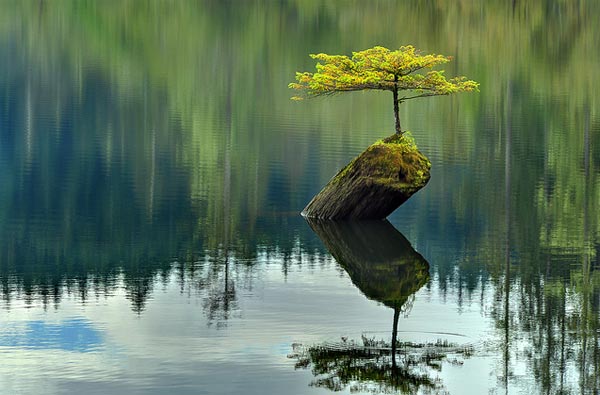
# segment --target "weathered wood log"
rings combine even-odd
[[[384,219],[427,183],[430,177],[430,162],[417,148],[412,139],[405,136],[394,135],[372,145],[337,173],[319,193],[309,203],[301,213],[305,217],[342,220],[347,219],[360,219],[365,220]]]

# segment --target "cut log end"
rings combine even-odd
[[[339,220],[359,219],[366,220],[384,219],[427,183],[430,177],[430,162],[417,148],[412,139],[405,136],[393,135],[370,146],[335,175],[329,182],[309,203],[301,213],[304,217]]]

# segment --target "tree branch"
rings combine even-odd
[[[401,77],[403,77],[410,74],[414,72],[430,66],[431,63],[429,64],[418,67],[409,69],[407,72],[403,73],[400,74]]]
[[[408,96],[410,97],[405,96],[399,99],[400,102],[407,100],[423,97],[434,96],[443,95],[447,95],[450,93],[440,93],[428,92],[430,93],[425,93],[413,96]]]

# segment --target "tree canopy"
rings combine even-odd
[[[396,133],[402,134],[399,116],[398,105],[407,100],[423,97],[441,95],[448,95],[453,93],[477,91],[479,84],[462,76],[446,79],[443,70],[432,70],[421,73],[440,64],[448,63],[452,58],[448,56],[433,54],[422,54],[410,44],[393,51],[380,46],[353,53],[351,58],[345,55],[311,54],[312,58],[318,60],[315,73],[307,72],[296,72],[296,82],[290,83],[288,87],[301,91],[302,95],[291,98],[299,101],[305,97],[325,96],[343,92],[367,90],[386,90],[393,92]],[[399,96],[399,91],[408,91],[403,96]]]

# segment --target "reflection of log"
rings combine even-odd
[[[311,201],[301,213],[307,217],[329,219],[350,219],[367,220],[384,219],[427,183],[430,177],[430,162],[416,147],[412,142],[405,138],[395,135],[372,145],[340,171]]]
[[[342,391],[350,384],[350,391],[373,392],[368,389],[376,388],[380,391],[416,393],[421,389],[428,389],[434,391],[440,388],[438,382],[422,370],[433,357],[427,353],[422,359],[407,358],[403,364],[396,364],[398,324],[400,312],[407,299],[422,287],[429,280],[429,265],[425,259],[413,249],[407,239],[387,221],[376,221],[338,222],[307,218],[309,224],[325,245],[331,254],[350,276],[353,283],[368,297],[394,309],[391,348],[389,343],[379,345],[380,349],[366,343],[367,339],[363,338],[364,345],[360,346],[352,342],[344,342],[340,347],[324,345],[319,345],[308,348],[307,353],[294,355],[298,360],[297,367],[307,367],[312,365],[311,371],[318,377],[311,385],[327,388],[334,391]],[[382,357],[382,353],[391,357]]]
[[[387,221],[336,222],[308,219],[309,224],[321,239],[329,251],[336,260],[348,273],[354,284],[369,298],[380,302],[395,309],[399,309],[409,297],[424,285],[429,279],[429,266],[426,260],[414,250],[407,239]]]

